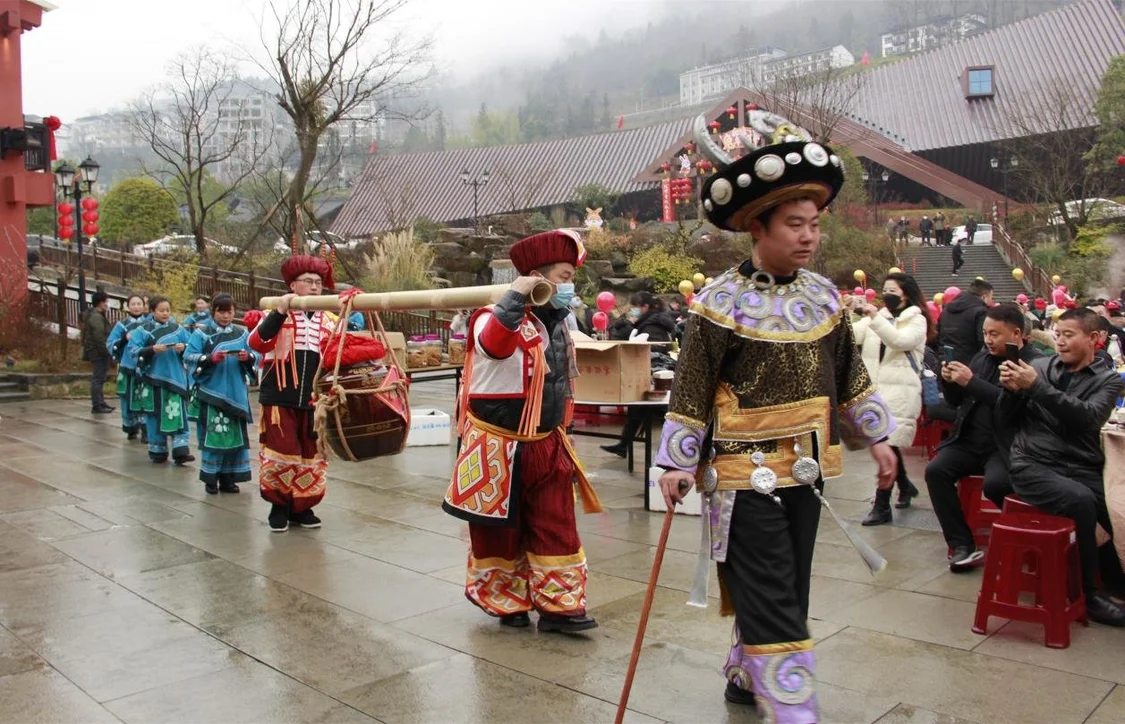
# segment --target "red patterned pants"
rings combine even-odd
[[[274,505],[287,506],[294,515],[312,508],[323,499],[325,493],[327,462],[318,452],[313,425],[313,411],[279,406],[263,406],[260,421],[260,470],[259,481],[261,497]]]
[[[466,595],[474,603],[491,615],[503,615],[529,611],[533,608],[544,613],[579,616],[585,614],[587,570],[585,557],[577,531],[575,519],[574,465],[563,444],[560,432],[556,432],[541,441],[521,443],[516,472],[515,527],[504,527],[470,524],[471,551],[468,564]]]

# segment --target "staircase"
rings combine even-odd
[[[970,245],[964,247],[964,263],[957,277],[951,276],[952,264],[952,247],[932,247],[910,246],[902,255],[902,271],[915,277],[927,299],[951,286],[956,286],[964,291],[980,275],[994,286],[993,296],[996,302],[1013,301],[1018,294],[1023,293],[1032,296],[1022,282],[1016,281],[1011,275],[1011,269],[994,245]]]
[[[0,403],[7,402],[16,402],[30,399],[30,394],[26,380],[8,375],[0,374]]]

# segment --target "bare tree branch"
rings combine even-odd
[[[424,116],[425,110],[409,111],[391,106],[394,99],[410,94],[433,73],[428,64],[430,39],[411,39],[404,31],[394,29],[395,16],[407,6],[407,0],[291,0],[286,10],[279,9],[279,0],[271,0],[269,13],[260,35],[269,60],[259,65],[279,83],[278,104],[292,121],[299,155],[298,165],[283,200],[289,211],[285,232],[292,239],[303,237],[302,214],[297,212],[305,207],[317,183],[312,174],[324,133],[342,121],[372,122],[392,115],[413,118]]]
[[[531,207],[540,194],[556,175],[556,169],[552,167],[538,166],[510,166],[502,164],[495,167],[491,175],[492,181],[498,185],[500,194],[509,212],[516,212]]]
[[[773,101],[771,110],[786,115],[789,120],[805,128],[817,141],[826,142],[830,140],[841,120],[854,110],[859,93],[866,81],[867,75],[852,68],[828,68],[807,74],[794,72],[780,75],[767,87],[762,89],[762,93]]]
[[[255,122],[237,101],[237,77],[232,61],[205,47],[198,47],[176,58],[169,68],[170,80],[161,87],[151,90],[133,103],[131,123],[134,133],[150,147],[160,162],[160,168],[144,170],[162,183],[180,192],[186,203],[190,225],[200,254],[206,255],[205,235],[208,218],[216,207],[227,200],[251,174],[272,144],[272,125],[256,120],[261,129],[252,127]],[[225,181],[222,189],[204,189],[208,176]]]

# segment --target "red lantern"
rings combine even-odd
[[[86,235],[91,237],[96,235],[99,229],[98,225],[94,223],[85,223],[83,226],[83,230]]]
[[[759,110],[759,106],[756,104],[748,104],[746,107],[747,111],[754,111]]]
[[[671,163],[666,161],[662,164],[660,168],[663,173],[668,174],[671,169]]]
[[[93,211],[84,211],[81,216],[83,221],[88,223],[92,223],[98,219],[98,214]]]
[[[73,215],[69,215],[60,216],[58,220],[60,227],[70,227],[74,226],[75,222]]]
[[[58,213],[61,215],[69,215],[74,213],[75,209],[73,205],[68,202],[64,201],[57,206]]]
[[[728,115],[729,119],[734,120],[737,114],[737,106],[732,104],[727,110]]]
[[[721,127],[721,122],[715,120],[707,124],[710,131],[712,135],[717,135]]]
[[[692,155],[696,147],[694,143],[689,141],[684,147],[685,152],[688,156]]]
[[[1117,165],[1120,166],[1125,166],[1125,155],[1119,155],[1117,158]]]
[[[69,240],[73,236],[74,230],[70,227],[65,226],[59,229],[58,234],[59,238],[65,240]]]
[[[99,203],[95,198],[91,197],[85,197],[81,202],[82,208],[87,211],[91,211],[95,210],[99,207]]]

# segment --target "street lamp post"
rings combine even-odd
[[[60,212],[64,212],[59,220],[60,224],[59,236],[65,240],[72,234],[75,238],[78,256],[79,310],[85,311],[87,304],[85,281],[83,266],[83,249],[84,231],[93,237],[97,232],[97,202],[91,198],[84,205],[82,183],[86,184],[86,193],[89,194],[97,180],[100,167],[98,163],[88,156],[79,166],[78,172],[64,163],[55,170],[56,183],[64,199],[74,198],[74,210],[63,209],[70,204],[60,204]],[[73,221],[63,222],[73,213]],[[73,227],[72,233],[69,227]]]
[[[479,230],[479,192],[480,188],[488,184],[490,180],[490,173],[487,169],[478,177],[473,178],[467,168],[461,172],[460,177],[461,182],[466,185],[472,186],[473,190],[474,230]]]
[[[878,189],[879,179],[884,185],[889,181],[890,173],[885,170],[879,175],[873,177],[866,169],[863,173],[863,180],[865,185],[871,180],[874,191],[873,190],[874,220],[877,227],[879,223],[879,208]]]
[[[1004,227],[1007,231],[1009,224],[1009,211],[1008,188],[1007,178],[1009,173],[1017,169],[1019,164],[1017,157],[1011,156],[1007,164],[1002,164],[999,158],[994,157],[990,159],[990,167],[995,171],[999,171],[1002,176],[1004,201]]]

